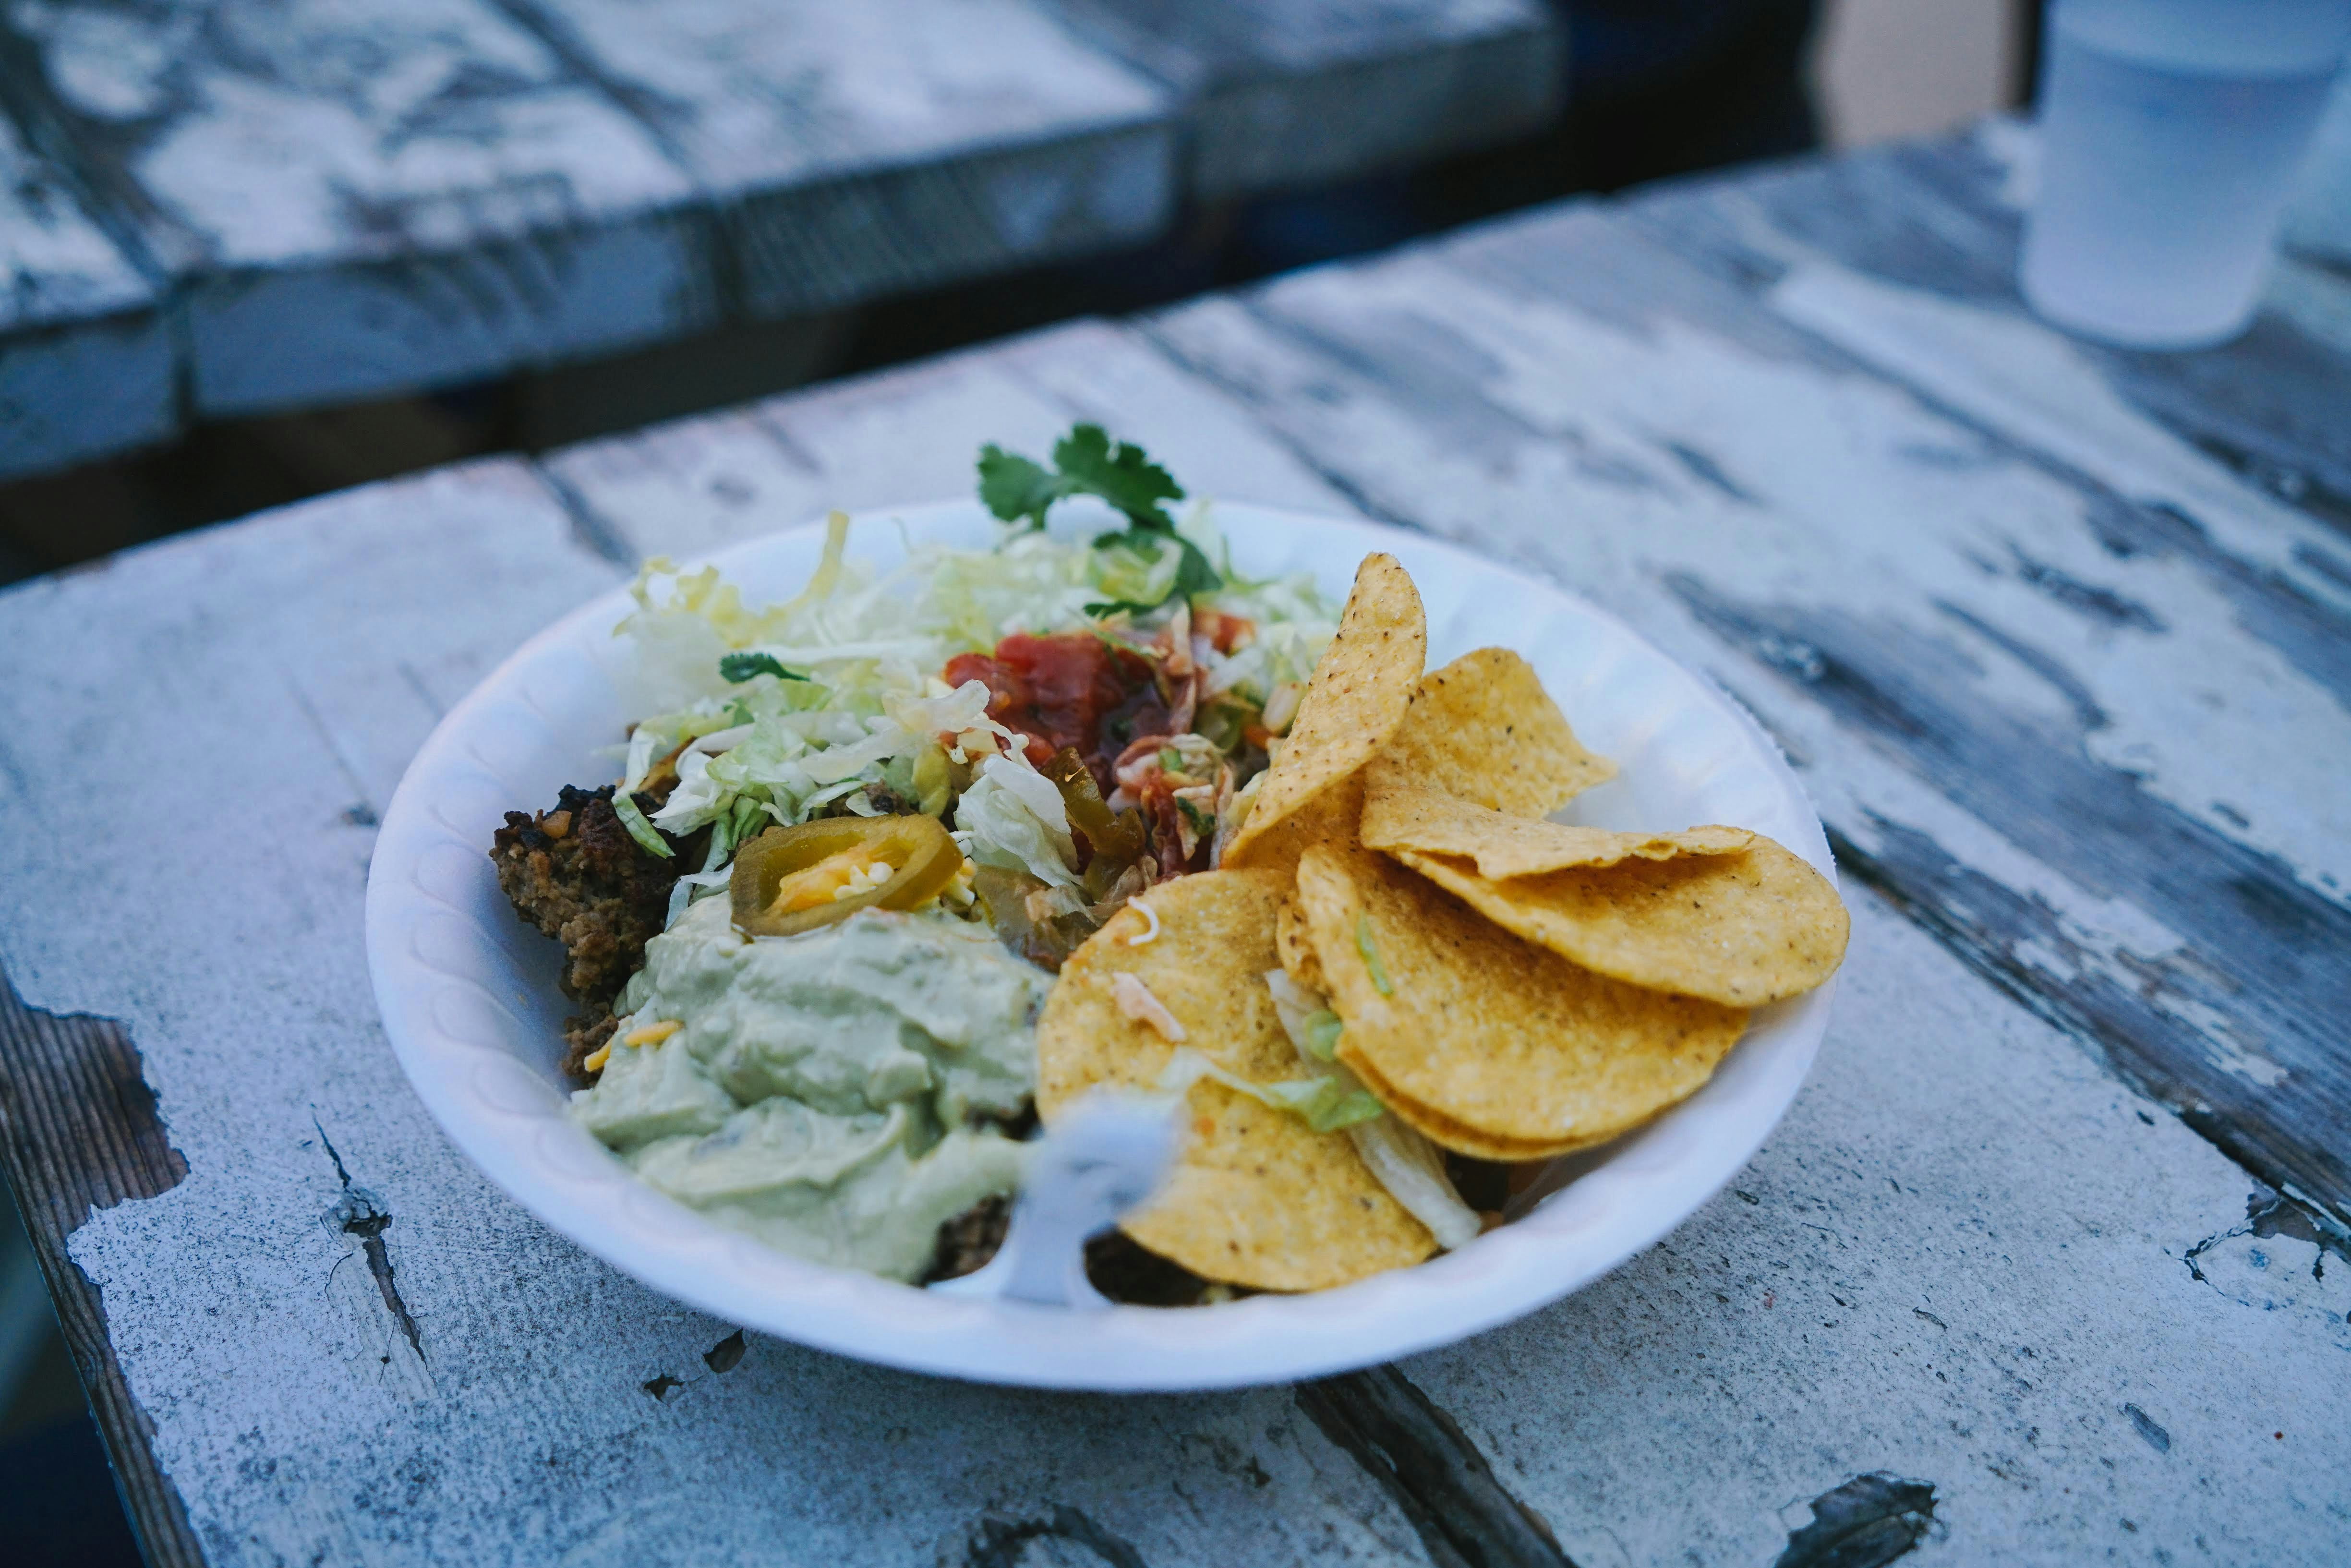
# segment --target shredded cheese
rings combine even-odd
[[[875,850],[862,846],[839,852],[814,864],[789,873],[781,879],[767,912],[771,915],[786,915],[856,896],[887,881],[895,871],[885,861],[877,859]]]
[[[1129,901],[1130,906],[1139,911],[1149,922],[1147,930],[1126,938],[1126,944],[1131,946],[1138,946],[1151,942],[1159,935],[1161,927],[1159,918],[1153,907],[1140,898],[1134,898]]]
[[[1113,998],[1121,1013],[1131,1020],[1146,1025],[1172,1042],[1183,1042],[1187,1037],[1183,1026],[1139,977],[1130,972],[1121,972],[1113,976],[1112,985]]]
[[[583,1060],[582,1067],[585,1071],[599,1072],[604,1068],[611,1055],[613,1047],[609,1038],[604,1044]]]
[[[622,1037],[622,1043],[633,1048],[661,1043],[684,1028],[680,1020],[664,1020],[632,1030]]]

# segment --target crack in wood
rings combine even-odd
[[[596,509],[552,468],[542,464],[534,469],[565,512],[575,543],[590,553],[625,570],[633,571],[639,563],[640,554],[620,528]]]
[[[330,1212],[342,1233],[360,1239],[363,1254],[385,1306],[420,1362],[424,1360],[419,1328],[398,1290],[384,1235],[394,1218],[368,1189],[355,1186],[344,1163],[315,1114],[312,1123],[338,1176],[344,1195]]]
[[[2247,1197],[2245,1221],[2206,1237],[2186,1250],[2181,1259],[2195,1281],[2210,1284],[2198,1260],[2221,1243],[2242,1236],[2263,1239],[2283,1236],[2312,1243],[2317,1249],[2312,1260],[2312,1280],[2323,1282],[2327,1253],[2351,1263],[2351,1230],[2335,1223],[2333,1216],[2262,1183]]]
[[[1505,1489],[1480,1451],[1453,1418],[1393,1366],[1383,1366],[1301,1385],[1293,1391],[1297,1405],[1332,1441],[1354,1458],[1392,1499],[1416,1530],[1436,1568],[1574,1568],[1542,1516]]]
[[[2030,555],[2012,541],[2009,544],[2017,579],[2056,602],[2108,626],[2132,628],[2153,633],[2168,632],[2168,626],[2148,608],[2108,588],[2090,583]]]

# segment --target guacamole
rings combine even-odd
[[[644,967],[628,982],[616,1010],[627,1018],[597,1084],[573,1095],[573,1115],[651,1185],[725,1225],[801,1257],[913,1281],[931,1263],[939,1225],[987,1197],[1013,1192],[1022,1170],[1022,1145],[973,1118],[1018,1116],[1035,1092],[1035,1020],[1053,978],[1003,949],[989,928],[936,913],[862,912],[835,925],[790,937],[745,937],[733,927],[726,897],[693,903],[668,931],[646,942]],[[617,1040],[673,1020],[683,1027],[656,1042],[632,1047]]]

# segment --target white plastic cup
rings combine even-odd
[[[2132,348],[2188,350],[2232,339],[2250,322],[2271,262],[2281,216],[2351,35],[2351,0],[2053,0],[2048,10],[2040,99],[2041,185],[2025,230],[2020,284],[2032,308],[2058,327]]]

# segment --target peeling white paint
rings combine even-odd
[[[2084,745],[2092,758],[2137,776],[2142,789],[2290,866],[2304,883],[2338,903],[2351,876],[2351,791],[2340,788],[2340,758],[2351,755],[2351,713],[2275,649],[2241,632],[2228,599],[2187,559],[2149,554],[2121,560],[2101,547],[2075,492],[2023,461],[1920,462],[1919,451],[1970,450],[1973,435],[1880,381],[1767,357],[1670,319],[1636,330],[1549,302],[1479,289],[1432,261],[1311,274],[1267,290],[1270,308],[1339,336],[1394,329],[1437,338],[1482,368],[1474,392],[1560,444],[1513,449],[1503,470],[1463,449],[1427,458],[1427,436],[1383,428],[1393,416],[1358,404],[1343,411],[1363,437],[1359,467],[1395,472],[1397,510],[1455,522],[1463,538],[1504,536],[1557,549],[1568,580],[1614,596],[1634,579],[1686,570],[1746,598],[1792,603],[1896,624],[1966,650],[1974,666],[1954,665],[1951,677],[1994,709],[2073,727],[2074,694],[1937,606],[1951,604],[2060,666],[2098,709]],[[2287,534],[2272,529],[2285,509],[2253,495],[2096,384],[2096,392],[2050,394],[2101,432],[2102,451],[2159,451],[2137,493],[2194,505],[2236,535],[2261,535],[2256,559],[2273,566],[2317,526],[2297,517]],[[1837,281],[1774,292],[1775,305],[1814,298],[1843,340],[1888,311],[1886,285]],[[2063,607],[2028,580],[2036,570],[2055,572],[2159,621],[2161,632]],[[1756,501],[1742,503],[1689,476],[1661,447],[1660,434],[1704,453]],[[1720,577],[1722,537],[1741,539],[1737,578]],[[1593,467],[1640,472],[1640,487],[1593,479]],[[1900,308],[1916,314],[1965,309],[1920,297]],[[1184,315],[1181,332],[1204,332],[1216,307]],[[2024,356],[2038,365],[2071,351],[2035,347]],[[2230,805],[2245,822],[2210,817],[2215,800]]]

